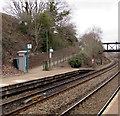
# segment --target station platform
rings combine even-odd
[[[119,94],[120,96],[120,90],[115,96],[108,106],[107,107],[105,111],[104,110],[103,115],[110,115],[108,114],[115,115],[120,115],[120,106],[119,108],[120,99]]]
[[[73,71],[78,70],[80,69],[71,68],[70,66],[60,67],[53,68],[51,71],[43,71],[43,67],[41,66],[38,67],[30,70],[29,69],[28,73],[18,75],[11,77],[6,77],[1,79],[0,83],[0,87],[2,87],[18,83],[20,83],[28,81],[42,78],[55,75],[64,73]]]
[[[31,69],[28,70],[28,73],[22,74],[17,75],[3,78],[0,78],[0,87],[8,86],[13,84],[20,83],[33,80],[43,78],[50,76],[52,76],[60,74],[69,72],[79,70],[93,70],[92,66],[91,68],[82,68],[84,67],[78,68],[71,68],[69,64],[68,66],[68,63],[61,63],[59,64],[51,70],[49,71],[43,71],[43,66],[41,66]],[[99,66],[93,69],[95,70],[103,68],[108,66],[113,63],[113,61],[111,62],[110,63],[103,66]]]
[[[60,64],[52,69],[53,70],[47,71],[43,71],[43,66],[41,66],[31,69],[28,70],[28,73],[16,75],[8,77],[1,78],[0,81],[0,87],[8,86],[13,84],[20,83],[33,80],[43,78],[50,76],[52,76],[60,74],[69,72],[79,70],[93,70],[93,68],[82,68],[84,67],[78,68],[71,68],[70,65],[69,65],[66,63],[60,63]],[[109,64],[105,65],[101,67],[100,65],[100,67],[96,67],[94,70],[100,69],[110,65],[112,62]]]

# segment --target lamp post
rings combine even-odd
[[[32,44],[27,44],[26,47],[26,72],[28,72],[28,53],[29,51],[28,50],[32,48]]]
[[[53,51],[52,47],[50,47],[49,52],[49,67],[52,68],[52,63],[51,65],[52,61],[52,55]]]
[[[46,51],[47,61],[46,59],[44,66],[45,64],[44,70],[47,71],[49,70],[48,63],[48,31],[47,29],[45,33],[46,45]]]
[[[46,31],[46,51],[48,57],[48,31]]]
[[[46,71],[50,70],[48,69],[51,68],[51,60],[50,62],[51,58],[48,56],[51,56],[51,52],[49,55],[49,47],[48,42],[49,38],[48,37],[48,32],[50,31],[46,30],[45,35],[46,39],[45,37],[46,41],[46,49],[47,61],[45,61],[45,71]],[[55,29],[55,27],[51,27],[50,29],[54,29],[53,33],[56,33],[54,34],[58,33]]]

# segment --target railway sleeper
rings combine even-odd
[[[23,104],[27,104],[31,102],[33,102],[44,99],[45,98],[47,97],[42,95],[38,95],[36,96],[35,96],[25,100],[24,102],[23,100]],[[45,93],[44,94],[45,96]]]
[[[10,92],[6,91],[3,91],[2,94],[3,98],[6,96],[11,96],[9,95],[16,93],[14,94],[18,94],[25,91],[29,89],[30,90],[34,89],[43,85],[49,84],[54,82],[57,81],[61,80],[75,76],[77,76],[77,75],[85,73],[90,71],[92,70],[87,71],[89,70],[85,70],[83,71],[79,70],[79,71],[68,72],[68,73],[58,75],[47,77],[46,77],[43,79],[42,79],[32,82],[32,84],[37,82],[39,83],[31,86],[30,85],[31,80],[29,83],[28,83],[24,85],[22,83],[23,87],[22,88],[20,87],[21,88],[16,88],[17,91],[15,91],[15,90]]]

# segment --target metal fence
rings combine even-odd
[[[49,59],[48,63],[49,61],[48,65],[47,63],[48,67],[54,67],[60,64],[61,63],[68,61],[69,59],[76,56],[77,54],[78,53],[74,53],[74,54],[63,56],[56,57]],[[44,61],[43,64],[43,70],[45,70],[45,66],[47,62],[48,61]]]

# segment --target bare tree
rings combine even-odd
[[[100,28],[95,27],[90,29],[81,37],[81,42],[80,40],[82,47],[87,54],[92,58],[97,58],[99,56],[99,52],[103,53],[101,52],[103,52],[103,47],[101,41],[102,38],[101,37],[102,32]]]
[[[86,33],[90,33],[92,35],[90,36],[94,36],[93,37],[96,41],[100,41],[102,38],[102,33],[103,33],[101,29],[101,28],[94,26],[92,27],[87,29]]]
[[[45,16],[44,19],[46,18],[50,23],[47,23],[49,27],[55,27],[57,30],[57,27],[63,27],[68,22],[69,18],[70,10],[68,10],[68,8],[67,3],[64,2],[60,0],[9,0],[11,1],[8,8],[5,11],[12,15],[16,16],[17,20],[18,18],[21,25],[21,22],[23,26],[27,27],[27,34],[33,37],[34,39],[35,45],[34,52],[37,49],[41,40],[41,32],[43,32],[42,34],[44,35],[45,32],[43,31],[45,30],[47,26],[43,26],[46,22],[41,21],[40,19],[43,15]],[[54,22],[53,25],[51,25],[52,23],[53,22]],[[50,15],[47,15],[48,14]],[[51,21],[52,19],[52,22]],[[41,24],[42,23],[44,24]]]
[[[40,13],[44,11],[45,9],[45,7],[46,5],[44,0],[10,0],[10,2],[7,8],[4,8],[4,10],[8,13],[13,15],[17,17],[17,18],[24,19],[24,17],[22,17],[22,13],[24,15],[25,13],[25,17],[27,15],[29,15],[33,17],[36,13]]]
[[[7,9],[5,9],[6,12],[10,14],[15,16],[19,21],[20,24],[23,23],[27,26],[27,34],[31,36],[34,36],[35,44],[36,44],[35,47],[34,52],[37,48],[38,44],[40,40],[40,37],[39,37],[41,29],[42,28],[40,24],[39,26],[39,15],[45,11],[46,9],[46,4],[44,0],[10,0],[10,3]]]

